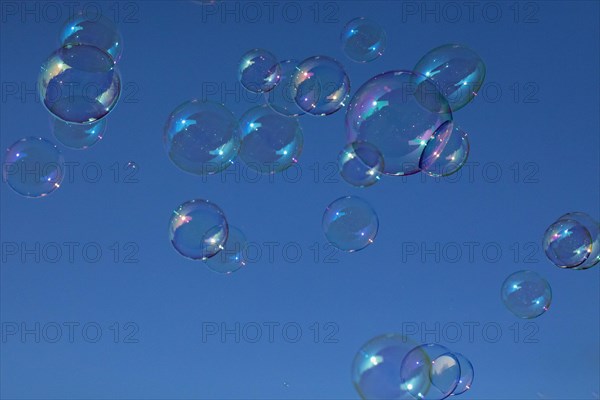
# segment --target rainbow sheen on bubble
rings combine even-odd
[[[380,150],[384,159],[384,173],[388,175],[409,175],[420,171],[419,162],[427,143],[437,129],[444,123],[453,119],[449,104],[430,80],[423,80],[417,83],[418,75],[409,71],[392,71],[375,76],[360,87],[353,97],[349,105],[346,116],[347,142],[363,141],[370,143]]]
[[[365,200],[356,196],[348,196],[339,198],[331,203],[325,210],[322,220],[322,227],[327,240],[335,247],[343,251],[352,252],[361,250],[373,243],[378,231],[379,225],[379,221],[376,213],[369,203]]]
[[[341,177],[350,184],[357,187],[367,187],[372,185],[379,181],[383,172],[384,166],[384,162],[383,157],[377,148],[369,143],[360,141],[348,144],[338,155],[338,165]]]
[[[386,334],[374,338],[362,345],[354,357],[351,370],[351,377],[355,388],[362,399],[369,400],[415,400],[403,384],[401,375],[402,363],[407,354],[416,347],[416,343],[404,336],[397,334]]]
[[[102,140],[107,126],[107,119],[105,118],[89,124],[75,124],[65,122],[56,118],[52,118],[52,131],[56,140],[66,147],[73,149],[87,149]]]
[[[198,175],[210,175],[220,172],[230,166],[238,153],[240,144],[240,129],[238,121],[232,113],[224,106],[218,103],[199,101],[195,99],[183,103],[170,114],[164,129],[163,140],[168,156],[175,165],[184,171]]]
[[[582,263],[572,268],[572,269],[579,270],[587,269],[599,264],[600,260],[600,223],[587,214],[582,212],[570,212],[560,217],[559,220],[569,220],[577,222],[585,228],[590,234],[592,243],[590,253],[586,260]]]
[[[304,60],[298,66],[293,78],[295,89],[295,101],[300,108],[305,112],[313,115],[324,116],[332,114],[345,106],[350,92],[350,81],[342,65],[334,59],[326,56],[315,56]]]
[[[591,235],[587,228],[575,220],[567,219],[563,218],[555,222],[545,231],[542,245],[548,259],[561,268],[572,268],[577,267],[587,261],[591,254],[593,249],[593,240]]]
[[[263,49],[252,49],[243,55],[239,63],[238,72],[238,76],[241,84],[248,90],[255,93],[262,93],[270,91],[278,84],[280,77],[280,69],[278,61],[274,55],[268,51]]]
[[[298,161],[303,147],[303,135],[301,127],[297,118],[283,116],[266,105],[262,105],[248,110],[240,119],[242,141],[239,153],[240,157],[249,168],[264,174],[269,174],[283,171]]]
[[[433,134],[427,143],[424,149],[419,162],[419,169],[428,175],[434,177],[448,176],[454,174],[463,167],[467,160],[469,153],[470,147],[467,133],[457,127],[453,121],[447,121],[438,128]]]
[[[363,17],[359,17],[349,21],[343,29],[341,35],[342,48],[347,57],[354,61],[364,63],[372,61],[383,55],[387,44],[387,35],[383,28],[375,22]]]
[[[47,196],[59,188],[64,178],[64,159],[58,147],[53,143],[43,138],[37,137],[26,137],[12,144],[6,151],[3,166],[3,179],[15,192],[25,197],[36,198]]]
[[[66,122],[85,124],[93,122],[103,118],[113,110],[117,103],[121,90],[121,81],[119,73],[111,56],[99,48],[81,44],[68,44],[53,52],[42,65],[38,80],[38,89],[42,103],[52,115]]]
[[[246,252],[248,244],[246,237],[240,229],[229,225],[228,236],[222,250],[212,257],[205,260],[205,262],[210,270],[223,274],[231,274],[246,265]]]
[[[215,204],[207,200],[201,199],[196,199],[184,203],[179,206],[173,211],[169,224],[169,238],[173,246],[181,255],[194,260],[205,260],[214,256],[223,249],[228,237],[229,228],[226,218],[222,210]]]
[[[295,60],[284,60],[279,63],[280,71],[280,77],[276,86],[265,95],[266,102],[273,110],[283,115],[294,117],[306,114],[295,102],[296,90],[294,83],[294,76],[297,70],[299,62]]]
[[[441,92],[449,101],[452,111],[456,111],[462,108],[474,99],[483,84],[486,73],[486,68],[484,63],[477,53],[462,44],[447,44],[431,50],[417,63],[413,70],[422,76],[431,79],[438,87]]]
[[[552,291],[548,281],[535,272],[523,270],[514,273],[507,277],[503,283],[501,289],[501,298],[506,308],[519,318],[530,319],[538,317],[544,313],[549,309],[552,298]]]
[[[461,394],[471,389],[473,383],[474,377],[474,368],[471,362],[463,355],[459,353],[453,353],[454,358],[459,361],[460,371],[460,378],[457,385],[452,394],[453,396]]]
[[[74,44],[81,44],[93,46],[98,48],[109,54],[115,62],[119,61],[121,57],[123,48],[123,39],[115,24],[109,19],[101,15],[97,15],[91,18],[83,12],[79,12],[67,21],[60,31],[60,41],[61,45]]]

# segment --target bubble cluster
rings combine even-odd
[[[81,44],[67,44],[54,52],[42,65],[38,80],[38,88],[42,102],[49,112],[63,121],[82,124],[96,121],[106,116],[116,106],[121,90],[121,82],[119,73],[111,56],[97,47]]]
[[[229,225],[228,236],[223,248],[215,255],[205,260],[205,262],[210,270],[223,274],[231,274],[246,265],[246,251],[248,244],[246,237],[240,229]]]
[[[579,212],[572,212],[561,216],[558,220],[548,227],[544,234],[542,246],[549,260],[558,267],[563,268],[581,270],[590,268],[597,264],[600,260],[600,224],[587,214]]]
[[[525,270],[512,273],[503,283],[501,289],[501,298],[506,308],[519,318],[530,319],[538,317],[544,313],[549,309],[552,298],[552,291],[548,281],[535,272]]]
[[[343,251],[350,252],[358,251],[372,244],[377,234],[379,226],[379,221],[377,215],[371,205],[362,198],[355,196],[346,196],[333,201],[327,208],[324,213],[322,220],[322,224],[323,230],[328,241],[335,247]]]
[[[433,177],[448,176],[458,171],[466,163],[468,156],[470,147],[467,134],[455,125],[454,121],[447,121],[440,126],[433,134],[430,138],[425,147],[419,161],[419,167],[421,171]]]
[[[384,162],[383,157],[376,147],[366,142],[357,141],[349,144],[339,153],[338,160],[338,165],[341,177],[351,185],[359,187],[368,187],[378,182],[383,172],[384,166]]]
[[[293,78],[295,89],[295,101],[300,108],[307,113],[319,116],[325,116],[334,113],[346,105],[346,101],[350,92],[350,81],[343,67],[338,61],[326,56],[315,56],[304,60],[298,66]]]
[[[294,76],[297,70],[299,62],[295,60],[284,60],[279,63],[280,69],[280,78],[277,84],[272,90],[265,94],[265,98],[269,106],[275,111],[283,115],[294,117],[306,114],[298,105],[295,100],[296,94],[296,89],[294,83]]]
[[[60,31],[60,41],[61,45],[74,44],[81,44],[93,46],[98,48],[109,54],[115,62],[119,61],[121,57],[123,48],[123,39],[115,24],[107,18],[101,15],[97,15],[93,18],[89,18],[84,12],[79,12],[67,21]]]
[[[279,81],[280,75],[280,69],[278,61],[274,55],[268,51],[263,49],[252,49],[243,55],[239,63],[238,73],[240,82],[246,89],[252,92],[259,93],[267,92],[273,89]]]
[[[52,130],[55,138],[63,145],[72,149],[86,149],[97,143],[102,139],[107,127],[107,119],[105,118],[89,124],[77,124],[65,122],[56,118],[52,118]]]
[[[354,61],[364,63],[372,61],[382,56],[387,44],[387,36],[383,28],[374,22],[363,17],[359,17],[349,21],[342,31],[341,36],[342,48],[347,57]]]
[[[207,200],[201,199],[196,199],[184,203],[177,207],[172,213],[169,225],[169,238],[173,246],[181,255],[194,260],[205,260],[214,256],[223,249],[228,237],[229,228],[226,218],[222,210],[215,204]]]
[[[38,137],[26,137],[16,142],[7,149],[3,166],[3,177],[5,182],[17,193],[25,197],[37,198],[46,196],[59,188],[64,178],[64,160],[62,154],[55,144],[45,139]]]
[[[208,175],[218,173],[231,165],[238,153],[240,144],[240,129],[238,121],[232,113],[223,105],[212,102],[203,102],[195,99],[183,103],[170,114],[164,129],[163,139],[168,156],[175,165],[184,171],[198,175]]]

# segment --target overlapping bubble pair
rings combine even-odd
[[[542,245],[548,259],[555,265],[563,269],[582,270],[591,268],[599,263],[600,259],[600,224],[586,213],[580,212],[570,212],[559,217],[557,221],[550,225],[545,232]]]
[[[41,101],[51,116],[50,128],[56,140],[69,149],[86,149],[100,141],[106,130],[106,117],[115,107],[119,98],[121,89],[121,79],[116,64],[122,53],[122,38],[115,25],[107,18],[97,15],[90,19],[84,13],[78,13],[68,20],[60,32],[60,48],[51,54],[41,67],[37,86]],[[64,177],[64,158],[58,146],[48,139],[41,137],[26,137],[17,141],[7,149],[3,166],[3,179],[18,194],[31,198],[45,197],[60,187]]]
[[[474,376],[474,369],[472,363],[464,355],[454,352],[439,344],[425,344],[419,345],[403,335],[391,333],[375,337],[363,345],[355,355],[352,365],[352,381],[361,398],[367,400],[420,400],[439,400],[464,393],[472,387]]]

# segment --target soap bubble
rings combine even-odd
[[[240,61],[238,71],[239,79],[242,85],[248,90],[255,93],[261,93],[270,91],[278,84],[280,77],[280,69],[279,64],[274,55],[267,51],[262,49],[252,49],[243,55]]]
[[[222,250],[212,257],[205,260],[208,267],[215,272],[225,274],[229,274],[234,272],[246,265],[246,261],[245,256],[248,243],[246,238],[242,231],[235,227],[229,225],[227,240]]]
[[[184,171],[199,175],[208,175],[218,173],[230,166],[237,155],[240,143],[240,129],[238,121],[232,113],[223,105],[212,102],[201,102],[196,99],[186,102],[177,107],[170,115],[165,126],[163,138],[168,155],[172,162],[178,167]]]
[[[361,187],[367,187],[372,185],[379,181],[384,168],[384,162],[383,157],[376,147],[366,142],[359,141],[347,145],[340,153],[338,157],[338,163],[340,174],[344,180],[354,186]]]
[[[86,149],[92,146],[101,140],[106,130],[107,123],[107,119],[105,118],[89,124],[76,124],[65,122],[56,118],[52,118],[52,130],[55,138],[63,145],[72,149]]]
[[[173,211],[169,225],[169,237],[174,248],[183,256],[196,260],[204,260],[213,256],[223,249],[228,237],[228,224],[225,216],[222,210],[215,204],[207,200],[197,199],[183,203]]]
[[[448,44],[436,48],[427,53],[417,64],[414,68],[414,71],[422,76],[431,79],[438,87],[441,92],[449,101],[452,111],[456,111],[462,108],[474,98],[483,84],[486,72],[486,68],[484,63],[477,53],[463,45],[455,44]]]
[[[471,389],[474,378],[474,369],[472,363],[463,355],[459,353],[453,353],[454,357],[458,360],[460,368],[460,378],[458,384],[451,395],[459,395]]]
[[[120,76],[110,55],[93,46],[68,44],[54,52],[42,66],[38,81],[38,88],[42,102],[51,114],[65,122],[80,123],[91,123],[104,117],[116,106],[121,90]]]
[[[592,238],[590,233],[585,226],[574,220],[568,219],[561,219],[549,226],[544,235],[543,244],[543,248],[548,258],[557,266],[563,268],[571,268],[576,267],[584,263],[590,256],[592,249]]]
[[[295,102],[296,90],[293,79],[299,63],[295,60],[284,60],[279,63],[280,69],[280,78],[278,83],[272,90],[264,94],[268,105],[275,111],[286,116],[299,116],[305,114]]]
[[[297,162],[303,148],[303,135],[298,119],[284,116],[274,111],[266,105],[262,105],[249,110],[241,117],[240,122],[242,133],[242,139],[239,156],[249,168],[265,174],[280,172]]]
[[[352,365],[352,380],[355,388],[363,400],[414,400],[402,382],[401,375],[402,363],[407,354],[415,348],[416,344],[408,338],[398,334],[386,334],[372,339],[361,347],[355,356]]]
[[[350,81],[342,65],[337,61],[329,57],[323,56],[315,56],[304,60],[298,65],[297,70],[293,78],[296,91],[295,96],[295,100],[298,106],[304,111],[313,115],[323,116],[332,114],[345,106],[350,90]]]
[[[552,299],[552,293],[550,285],[543,277],[532,271],[524,271],[516,272],[507,277],[502,286],[501,291],[501,298],[506,308],[519,318],[530,319],[538,317],[548,310]]]
[[[383,28],[374,22],[363,17],[359,17],[349,21],[342,31],[341,35],[342,47],[345,54],[354,61],[365,63],[372,61],[383,55],[387,42],[387,37]]]
[[[401,370],[402,385],[415,399],[434,400],[441,400],[451,395],[456,388],[461,376],[460,364],[456,357],[446,347],[436,344],[428,344],[415,347],[412,351],[407,354],[402,363]]]
[[[90,18],[83,12],[79,12],[67,21],[60,31],[60,41],[61,45],[74,44],[81,44],[93,46],[98,48],[109,54],[115,62],[119,61],[121,57],[123,48],[123,40],[115,24],[110,20],[102,15],[98,15],[94,18]]]
[[[322,226],[327,240],[335,247],[343,251],[352,252],[361,250],[373,243],[378,231],[379,223],[377,215],[369,203],[357,196],[346,196],[338,199],[331,203],[325,211],[322,221]]]
[[[418,75],[409,71],[391,71],[374,77],[358,89],[351,101],[346,114],[347,142],[362,141],[371,143],[382,153],[385,165],[384,173],[390,175],[409,175],[419,171],[419,162],[424,149],[431,136],[444,122],[452,120],[452,116],[448,102],[439,92],[431,81],[425,80],[415,84]]]
[[[578,270],[587,269],[592,267],[600,262],[600,223],[596,221],[591,217],[589,215],[582,212],[572,212],[566,214],[559,218],[559,220],[569,220],[577,222],[585,228],[590,234],[592,242],[589,256],[584,262],[572,268]]]
[[[3,179],[17,193],[26,197],[37,198],[46,196],[59,188],[64,177],[64,159],[57,146],[44,138],[34,137],[26,137],[16,142],[7,149],[3,166]]]
[[[455,125],[454,121],[447,121],[436,130],[427,143],[420,158],[419,165],[421,171],[433,177],[448,176],[458,171],[466,163],[469,153],[470,147],[467,134]]]

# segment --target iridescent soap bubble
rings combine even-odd
[[[214,256],[223,249],[228,237],[228,224],[225,216],[222,210],[215,204],[207,200],[199,199],[195,199],[182,204],[173,211],[169,225],[169,237],[174,248],[183,256],[196,260],[204,260]]]
[[[104,117],[116,106],[121,90],[121,82],[119,73],[111,56],[95,46],[67,44],[53,53],[42,66],[38,81],[38,88],[42,102],[51,114],[65,122],[78,123],[91,123]]]
[[[169,157],[174,164],[184,171],[199,175],[208,175],[218,173],[231,165],[239,150],[240,142],[240,129],[238,121],[232,113],[223,105],[212,102],[202,102],[195,99],[186,102],[177,107],[170,115],[164,129],[163,139]]]
[[[246,237],[240,229],[229,225],[228,236],[222,250],[212,257],[205,260],[205,262],[210,269],[215,272],[225,274],[229,274],[234,272],[246,265],[246,251],[248,243]]]
[[[295,102],[296,90],[293,78],[299,63],[295,60],[284,60],[279,63],[280,69],[280,78],[278,83],[272,90],[264,94],[268,105],[275,111],[286,116],[299,116],[305,114]]]
[[[357,141],[349,144],[339,153],[338,160],[338,165],[341,177],[351,185],[359,187],[368,187],[378,182],[382,174],[384,167],[384,162],[383,157],[377,148],[369,143]]]
[[[57,146],[44,138],[34,137],[26,137],[16,142],[7,149],[3,166],[3,179],[14,191],[23,196],[33,198],[44,197],[58,189],[64,177],[64,159]]]
[[[600,223],[587,214],[582,212],[569,212],[558,219],[561,220],[569,220],[574,221],[585,227],[590,234],[592,242],[590,253],[587,259],[582,263],[572,269],[581,270],[590,268],[596,265],[600,262]]]
[[[552,293],[550,285],[543,277],[532,271],[523,270],[514,273],[507,277],[502,286],[501,291],[501,298],[506,308],[519,318],[530,319],[538,317],[548,310],[552,299]]]
[[[444,399],[452,394],[458,385],[461,375],[460,365],[458,360],[450,350],[443,346],[436,344],[427,344],[416,347],[406,355],[402,363],[400,376],[401,374],[402,385],[415,399],[436,400]]]
[[[293,79],[296,91],[295,96],[295,101],[302,110],[310,114],[322,116],[329,115],[337,111],[345,105],[350,91],[350,81],[342,65],[337,61],[329,57],[323,56],[315,56],[304,60],[298,66]]]
[[[452,116],[448,102],[439,92],[431,81],[427,80],[416,83],[417,75],[409,71],[391,71],[374,77],[359,88],[350,102],[346,116],[347,142],[362,141],[369,142],[379,149],[383,156],[385,164],[384,173],[390,175],[409,175],[419,171],[419,162],[425,146],[433,134],[444,122],[452,120]]]
[[[88,17],[85,12],[79,12],[67,21],[60,31],[60,41],[61,45],[72,44],[82,44],[94,46],[104,51],[110,55],[116,63],[121,59],[123,47],[123,40],[115,24],[107,18],[101,15],[97,15],[92,18]]]
[[[469,153],[470,146],[467,133],[457,127],[453,121],[447,121],[438,128],[433,134],[427,143],[424,149],[419,162],[419,167],[421,171],[433,177],[448,176],[458,171],[466,163]]]
[[[62,145],[74,149],[86,149],[92,146],[101,140],[106,130],[107,123],[107,119],[105,118],[89,124],[77,124],[65,122],[56,118],[52,118],[52,129],[54,136]]]
[[[592,245],[593,241],[591,234],[585,226],[574,220],[568,219],[560,219],[549,227],[545,232],[543,240],[543,248],[548,258],[557,266],[563,268],[570,268],[577,267],[585,262],[590,257],[593,247]]]
[[[458,360],[460,367],[460,378],[458,383],[452,394],[453,395],[459,395],[471,389],[474,378],[474,369],[472,363],[463,355],[459,353],[453,353],[454,357]]]
[[[403,384],[401,376],[402,363],[407,354],[416,347],[416,343],[404,336],[397,334],[386,334],[372,339],[360,348],[353,360],[351,373],[354,386],[362,399],[369,400],[415,400]]]
[[[298,119],[284,116],[274,111],[265,104],[251,109],[244,114],[240,120],[242,135],[242,140],[239,153],[240,157],[249,168],[267,174],[283,171],[297,162],[303,147],[303,135]]]
[[[240,61],[238,71],[239,79],[244,88],[252,92],[259,93],[267,92],[271,90],[278,84],[280,77],[280,69],[278,61],[275,56],[266,50],[260,49],[252,49],[243,55]]]
[[[417,64],[414,68],[414,71],[432,80],[438,87],[442,93],[449,101],[452,111],[456,111],[462,108],[474,98],[483,84],[486,72],[486,68],[484,63],[477,53],[465,46],[458,44],[448,44],[436,48],[427,53]]]
[[[328,241],[335,247],[343,251],[352,252],[361,250],[373,243],[378,231],[379,223],[377,215],[371,205],[361,198],[356,196],[346,196],[338,199],[331,203],[325,211],[322,220],[322,224],[323,230]]]
[[[386,48],[387,42],[387,35],[381,26],[374,22],[363,17],[359,17],[349,21],[342,31],[341,36],[342,48],[344,52],[351,60],[364,63],[372,61],[381,56]]]

